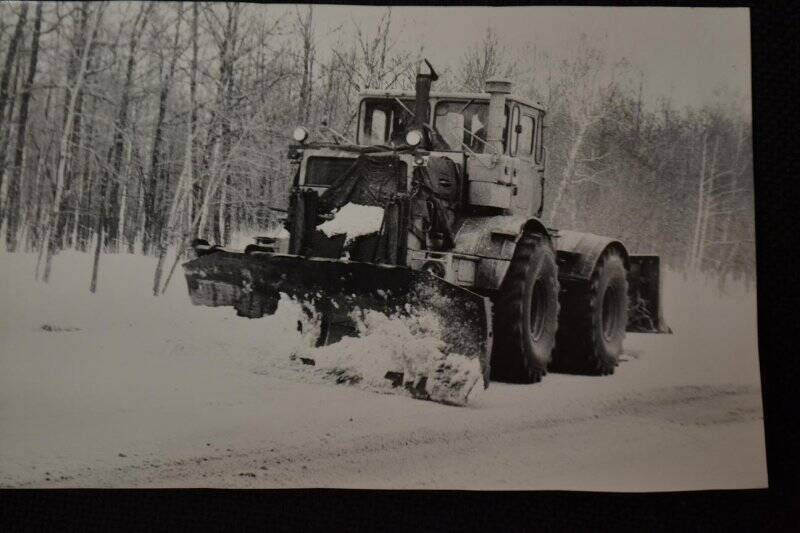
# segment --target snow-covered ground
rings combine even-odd
[[[34,255],[0,255],[0,485],[28,487],[129,486],[301,487],[320,486],[395,488],[670,490],[767,486],[756,338],[755,295],[739,288],[722,297],[706,284],[670,276],[666,281],[666,315],[675,335],[628,335],[624,360],[613,377],[589,377],[548,374],[542,383],[529,386],[496,384],[472,395],[466,407],[453,407],[414,399],[368,380],[356,385],[333,384],[322,369],[303,365],[289,356],[309,351],[309,340],[296,332],[298,308],[285,304],[274,317],[255,320],[237,318],[232,309],[191,307],[180,271],[163,297],[150,296],[155,259],[122,254],[102,256],[98,294],[88,293],[91,255],[66,251],[55,258],[51,284],[34,283]],[[316,356],[337,360],[330,347]]]

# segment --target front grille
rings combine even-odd
[[[316,186],[329,186],[338,178],[347,172],[357,159],[353,158],[320,157],[310,157],[307,161],[306,168],[305,185]]]

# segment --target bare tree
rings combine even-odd
[[[24,2],[20,6],[20,10],[16,26],[13,34],[9,43],[2,73],[0,77],[0,189],[2,189],[3,179],[5,171],[5,165],[8,142],[8,134],[4,133],[6,129],[5,111],[9,96],[8,92],[12,71],[17,55],[17,49],[23,33],[26,22],[29,4]],[[0,210],[0,223],[2,220],[2,210]]]
[[[20,218],[20,195],[21,183],[24,173],[24,165],[27,143],[26,137],[28,122],[28,114],[34,80],[36,75],[39,51],[39,40],[42,21],[42,2],[37,2],[28,71],[22,90],[15,151],[15,157],[8,185],[8,195],[7,205],[8,217],[6,231],[6,247],[9,252],[16,252]],[[0,222],[2,219],[2,214],[0,214]]]
[[[614,78],[603,79],[605,60],[601,52],[588,44],[588,40],[583,36],[574,57],[562,63],[562,82],[560,90],[560,97],[564,106],[562,111],[566,117],[570,132],[565,146],[561,147],[565,154],[563,167],[554,197],[550,207],[549,223],[553,223],[561,207],[565,192],[578,184],[578,180],[595,181],[597,177],[592,175],[576,178],[580,165],[588,159],[602,158],[602,154],[585,155],[587,136],[591,128],[600,122],[604,112],[603,104],[614,87]],[[574,207],[571,211],[573,222],[575,211]]]
[[[150,253],[152,245],[159,246],[163,226],[162,203],[168,186],[167,177],[163,169],[162,153],[164,141],[164,123],[167,111],[167,100],[176,68],[177,60],[180,54],[179,46],[180,42],[180,29],[183,16],[183,7],[179,6],[171,53],[166,71],[162,76],[159,91],[158,115],[154,131],[149,175],[145,188],[145,226],[142,244],[144,253]],[[163,69],[164,61],[163,55],[160,59],[160,64]]]
[[[128,57],[125,72],[125,77],[117,115],[115,119],[113,141],[113,153],[110,166],[112,174],[111,186],[108,209],[108,234],[105,239],[107,246],[116,251],[119,246],[119,240],[122,235],[119,229],[122,216],[120,210],[124,209],[125,201],[119,197],[119,183],[123,182],[123,188],[127,190],[128,176],[121,176],[125,139],[128,134],[129,111],[131,96],[133,89],[133,77],[136,66],[136,56],[140,38],[144,31],[154,4],[146,3],[141,5],[133,24],[128,44]]]
[[[364,31],[360,25],[354,24],[355,36],[355,43],[349,55],[338,50],[332,50],[339,60],[338,65],[348,76],[350,80],[357,90],[368,88],[381,89],[387,89],[395,87],[400,82],[402,75],[410,71],[413,66],[409,61],[410,54],[406,52],[401,52],[397,50],[396,42],[393,38],[392,27],[391,8],[387,8],[375,28],[375,32],[371,34]]]
[[[61,213],[56,230],[56,239],[60,247],[74,245],[70,240],[72,234],[69,230],[71,225],[74,229],[75,221],[79,217],[80,205],[79,190],[83,184],[77,182],[82,175],[80,168],[83,162],[80,157],[86,151],[85,140],[82,135],[84,118],[84,106],[85,86],[89,84],[89,79],[92,74],[93,59],[96,51],[93,43],[89,50],[89,57],[84,81],[78,89],[72,123],[69,127],[70,131],[69,143],[71,148],[67,159],[63,195],[61,200],[62,204],[60,208]],[[79,22],[73,25],[70,47],[71,52],[67,62],[67,82],[64,87],[65,103],[71,99],[71,86],[77,74],[84,45],[90,16],[89,1],[84,1],[79,4],[75,4],[71,12],[72,18],[79,17]],[[67,128],[67,110],[65,105],[63,109],[63,121],[65,129]]]
[[[84,46],[79,69],[77,76],[71,88],[71,97],[67,106],[67,117],[60,144],[58,170],[56,176],[55,192],[51,207],[51,211],[41,246],[45,247],[45,267],[43,278],[45,282],[49,281],[52,268],[52,257],[55,251],[55,234],[59,219],[61,199],[63,192],[67,159],[69,155],[69,138],[74,116],[78,93],[83,84],[87,68],[89,56],[89,51],[98,33],[106,6],[106,3],[97,3],[95,9],[95,15],[91,30]]]
[[[482,92],[487,79],[500,77],[509,79],[515,71],[517,63],[508,47],[502,43],[493,28],[487,26],[482,42],[478,45],[471,48],[467,51],[462,60],[459,71],[459,82],[464,91]]]
[[[133,73],[135,68],[135,56],[139,38],[145,27],[152,4],[142,4],[132,27],[132,32],[128,47],[128,59],[126,69],[126,78],[123,87],[119,109],[115,122],[112,148],[109,154],[111,160],[105,171],[101,173],[99,191],[100,207],[96,220],[96,236],[95,251],[90,284],[90,291],[94,293],[97,288],[100,254],[104,244],[111,243],[115,250],[118,245],[116,238],[119,225],[113,220],[109,220],[109,211],[116,214],[118,187],[123,160],[124,142],[124,137],[127,132],[128,122],[128,111]],[[113,236],[109,239],[106,233],[107,228],[113,231]]]
[[[313,83],[313,73],[316,49],[315,51],[313,17],[313,5],[308,5],[305,14],[301,15],[299,8],[296,8],[296,13],[295,30],[302,42],[301,68],[302,68],[298,111],[297,120],[300,123],[307,123],[310,115],[311,99]]]

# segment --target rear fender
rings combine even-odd
[[[622,256],[627,270],[629,266],[628,253],[621,241],[608,237],[588,233],[565,230],[558,230],[555,234],[555,244],[560,280],[571,281],[588,281],[593,273],[598,260],[605,250],[609,248],[616,248]]]
[[[560,279],[563,289],[568,290],[589,281],[601,255],[608,249],[616,249],[622,255],[628,275],[629,315],[627,331],[645,333],[672,333],[663,318],[662,301],[662,277],[660,259],[657,255],[629,255],[621,241],[588,233],[559,230],[555,238]]]

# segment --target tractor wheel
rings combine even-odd
[[[622,352],[627,323],[628,307],[628,285],[623,257],[618,250],[612,248],[605,251],[598,260],[597,264],[588,284],[582,287],[574,287],[567,291],[563,304],[562,322],[558,338],[558,348],[554,359],[553,370],[592,375],[608,375],[613,373]]]
[[[501,381],[528,383],[538,382],[545,373],[554,347],[558,322],[559,303],[558,299],[559,287],[554,250],[549,240],[540,234],[524,234],[517,245],[517,249],[495,303],[494,342],[492,361],[492,378]]]

